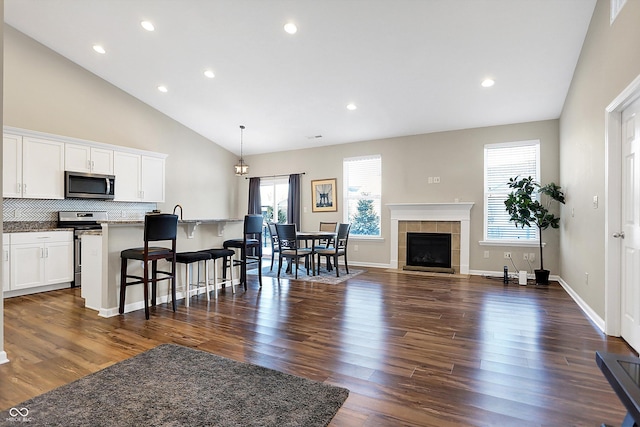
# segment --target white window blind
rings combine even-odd
[[[376,155],[351,158],[344,158],[343,163],[344,188],[343,192],[344,204],[344,221],[351,224],[351,235],[380,236],[381,188],[381,155]]]
[[[539,140],[485,145],[485,240],[523,241],[538,241],[538,231],[536,227],[530,227],[520,228],[510,221],[504,202],[511,190],[508,186],[509,179],[517,176],[522,177],[533,177],[537,182],[539,178]]]

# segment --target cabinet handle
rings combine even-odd
[[[91,170],[94,171],[95,167],[95,163],[92,159],[91,164]]]
[[[25,194],[27,193],[27,184],[23,184],[23,188],[22,193]]]
[[[10,251],[6,250],[4,252],[4,261],[8,262],[9,260],[9,252]]]
[[[48,258],[48,248],[45,248],[45,258]]]
[[[44,248],[41,248],[41,258],[42,258],[46,257],[44,255]]]

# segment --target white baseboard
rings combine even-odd
[[[572,289],[570,285],[566,283],[563,279],[558,276],[554,276],[554,280],[557,280],[565,290],[572,298],[578,305],[582,310],[594,323],[604,334],[605,331],[605,321]]]
[[[8,363],[9,361],[7,354],[5,351],[0,351],[0,364]]]

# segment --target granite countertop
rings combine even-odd
[[[57,221],[12,221],[8,222],[3,222],[3,233],[30,232],[57,231],[73,231],[73,228],[60,228],[57,223]]]
[[[205,224],[209,223],[232,222],[242,222],[242,219],[230,218],[226,218],[222,219],[185,219],[177,221],[180,224]],[[136,224],[144,224],[144,219],[123,219],[121,220],[116,220],[98,221],[98,223],[103,224],[117,225]]]

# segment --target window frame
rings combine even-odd
[[[382,237],[382,154],[372,154],[370,155],[347,157],[343,158],[343,177],[342,206],[344,207],[343,214],[343,219],[345,223],[351,223],[349,216],[349,201],[354,200],[372,199],[379,205],[379,211],[376,212],[378,216],[378,234],[350,234],[350,238],[365,239],[378,239]],[[378,160],[379,164],[379,181],[378,185],[380,190],[378,194],[373,195],[370,197],[350,197],[348,173],[348,163],[366,159]]]
[[[485,144],[483,149],[484,155],[483,174],[484,172],[483,189],[483,201],[484,205],[483,220],[483,241],[480,242],[481,245],[506,246],[517,246],[530,247],[539,245],[539,232],[537,228],[533,227],[533,235],[528,238],[517,238],[519,239],[489,237],[489,197],[503,194],[499,192],[491,191],[488,187],[489,168],[488,161],[489,150],[504,148],[527,147],[535,146],[535,174],[534,179],[540,182],[540,154],[541,144],[539,139],[534,140],[528,140],[498,143]],[[503,193],[505,201],[509,192]],[[520,176],[528,175],[532,175],[529,173],[521,173]],[[511,176],[505,179],[505,184]],[[507,215],[505,207],[505,215]]]

